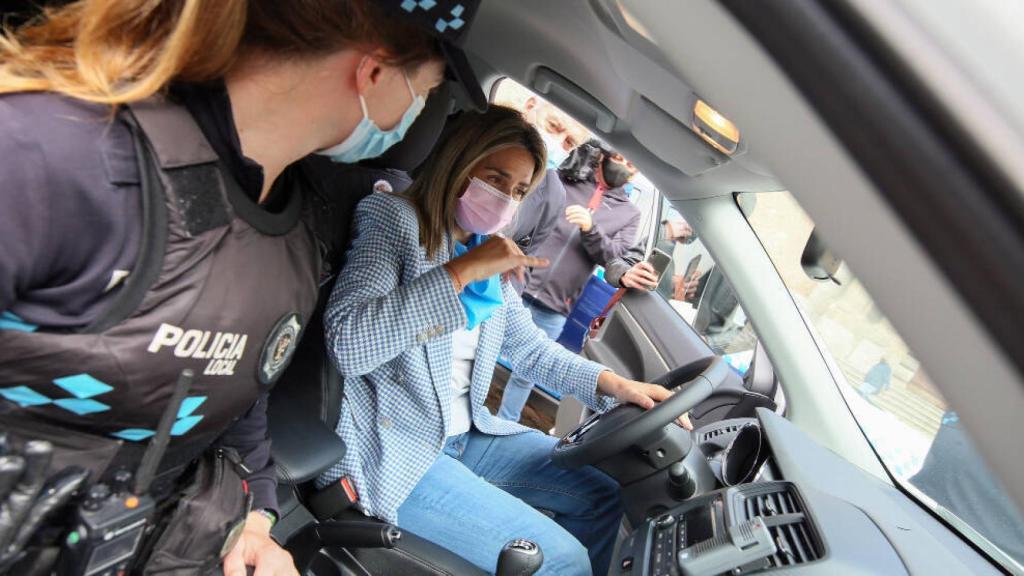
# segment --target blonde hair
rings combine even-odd
[[[172,81],[201,82],[223,77],[244,49],[257,48],[282,57],[317,55],[346,47],[383,48],[391,57],[390,65],[414,66],[439,56],[438,47],[428,34],[408,23],[389,16],[371,0],[306,0],[296,3],[273,0],[79,0],[61,7],[46,9],[40,17],[15,30],[4,29],[0,37],[0,93],[52,91],[83,100],[114,105],[141,100],[161,91]]]
[[[546,152],[543,142],[534,127],[527,122],[519,112],[509,107],[493,105],[484,113],[466,112],[456,122],[451,132],[425,163],[424,168],[404,194],[411,199],[416,208],[419,222],[420,243],[424,247],[429,258],[435,258],[444,243],[445,236],[455,228],[455,212],[456,200],[463,191],[470,174],[479,162],[491,154],[510,147],[523,147],[534,159],[534,169],[528,192],[532,192],[545,176]]]

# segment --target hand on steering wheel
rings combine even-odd
[[[612,456],[628,450],[663,432],[662,429],[709,397],[727,378],[731,370],[721,357],[712,356],[697,360],[663,375],[650,384],[631,381],[607,372],[600,374],[598,387],[600,392],[625,401],[606,412],[593,415],[564,437],[553,447],[551,456],[554,464],[562,469],[574,469],[586,465],[599,463]]]
[[[676,390],[670,390],[661,385],[640,382],[624,378],[610,371],[606,370],[599,375],[597,387],[600,393],[616,398],[620,403],[631,403],[647,410],[654,408],[657,404],[669,398],[674,394]],[[694,429],[686,412],[676,419],[676,423],[687,430]]]

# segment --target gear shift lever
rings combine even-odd
[[[532,541],[521,539],[517,539],[505,544],[499,556],[496,572],[496,576],[532,576],[543,565],[543,554],[541,548]]]
[[[683,460],[672,465],[669,469],[668,483],[671,496],[678,501],[683,501],[688,499],[693,496],[696,490],[696,483],[692,475],[685,465]]]

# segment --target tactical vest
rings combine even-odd
[[[132,443],[143,443],[152,436],[183,368],[191,368],[196,377],[171,429],[171,451],[197,456],[253,405],[258,396],[272,385],[290,359],[317,299],[320,260],[313,235],[305,222],[303,193],[291,189],[287,206],[278,214],[269,214],[247,197],[224,166],[187,110],[160,98],[132,105],[122,112],[134,130],[143,199],[144,232],[136,266],[107,311],[95,323],[76,333],[0,330],[0,387],[4,390],[0,414],[25,415],[67,428]]]

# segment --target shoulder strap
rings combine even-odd
[[[217,170],[217,155],[188,111],[182,106],[170,103],[162,96],[155,96],[143,101],[130,104],[120,112],[131,128],[139,171],[143,213],[143,223],[138,255],[131,273],[109,307],[80,332],[85,333],[100,333],[121,322],[135,311],[159,275],[166,250],[169,223],[167,191],[164,180],[186,184],[178,188],[187,188],[210,178],[196,178],[197,174],[181,174],[172,178],[168,173],[181,172],[191,173],[200,170],[205,173]],[[223,215],[212,220],[212,224],[219,224],[226,220],[224,209],[195,203],[204,214]],[[193,231],[188,213],[182,213],[186,227]]]
[[[146,100],[128,105],[132,116],[148,139],[159,168],[166,170],[199,164],[216,162],[219,158],[186,107],[169,103],[164,96],[156,96]]]
[[[158,176],[155,162],[136,121],[128,114],[129,124],[131,128],[139,170],[143,215],[142,231],[138,254],[132,271],[109,307],[80,332],[85,333],[100,333],[112,327],[126,318],[140,305],[145,295],[156,280],[162,267],[167,238],[168,218],[163,184]]]

